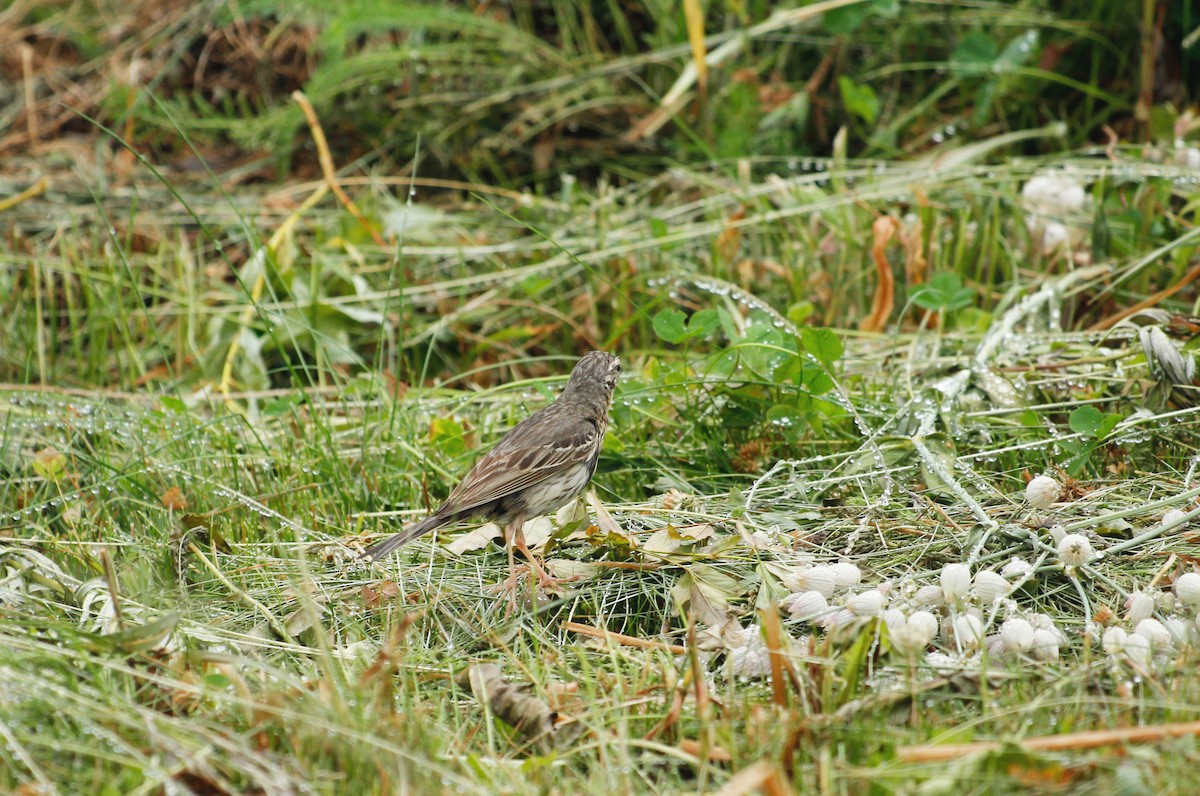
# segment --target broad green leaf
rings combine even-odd
[[[1115,426],[1115,422],[1110,422],[1108,418],[1115,418],[1118,423],[1120,419],[1119,415],[1112,415],[1106,416],[1094,406],[1086,405],[1077,408],[1071,412],[1069,419],[1069,426],[1075,432],[1089,438],[1101,439]]]
[[[806,327],[801,330],[801,342],[805,350],[828,368],[832,369],[833,364],[842,357],[844,350],[842,343],[834,332],[826,328]]]
[[[974,31],[965,35],[951,55],[951,68],[954,74],[961,77],[966,76],[989,74],[999,57],[999,48],[994,39],[980,31]]]
[[[689,318],[681,311],[670,308],[666,308],[657,312],[652,321],[656,334],[665,341],[675,344],[697,337],[706,337],[714,331],[720,323],[716,310],[707,309],[698,311]]]
[[[928,283],[920,287],[912,296],[913,303],[925,309],[934,311],[951,312],[971,306],[975,295],[973,290],[963,285],[959,276],[952,272],[941,272],[933,276]]]
[[[671,308],[664,308],[654,315],[652,322],[655,333],[662,339],[675,345],[686,338],[686,315],[681,311]]]
[[[847,110],[860,118],[868,124],[873,124],[877,117],[880,105],[879,99],[871,86],[854,82],[851,78],[843,75],[839,77],[839,87],[843,102]]]

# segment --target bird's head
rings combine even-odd
[[[591,391],[603,390],[610,397],[615,387],[621,368],[619,357],[602,351],[592,351],[581,358],[572,371],[567,389],[585,389]]]

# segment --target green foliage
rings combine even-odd
[[[842,100],[847,110],[858,117],[868,125],[874,125],[880,108],[880,102],[874,90],[868,85],[855,83],[852,79],[846,76],[840,76],[838,82]]]
[[[653,319],[653,327],[656,334],[668,343],[677,344],[695,338],[706,338],[718,328],[720,322],[717,311],[708,309],[698,311],[689,318],[683,312],[669,308],[657,312]]]
[[[1116,413],[1103,413],[1094,406],[1089,404],[1077,408],[1072,411],[1069,418],[1069,427],[1083,438],[1082,442],[1065,440],[1061,443],[1066,451],[1072,454],[1064,468],[1073,475],[1079,474],[1087,467],[1096,451],[1104,446],[1115,428],[1123,419],[1121,415]]]
[[[914,304],[927,310],[949,313],[953,313],[971,306],[975,298],[975,293],[971,288],[964,286],[958,274],[951,272],[940,272],[931,277],[929,281],[916,290],[911,297]]]
[[[268,45],[299,39],[305,68],[287,75],[301,85],[272,82],[255,69],[241,85],[192,86],[192,62],[146,52],[146,58],[169,66],[149,88],[154,98],[132,91],[123,79],[112,80],[103,101],[103,121],[118,129],[125,114],[133,112],[141,138],[181,150],[179,132],[201,142],[234,142],[249,150],[268,151],[279,169],[287,169],[310,140],[290,89],[301,88],[315,105],[340,163],[368,151],[391,167],[392,152],[403,158],[423,140],[426,167],[463,179],[525,184],[535,143],[553,147],[556,172],[593,176],[627,172],[618,160],[629,151],[611,133],[636,127],[669,90],[690,57],[680,13],[666,13],[657,2],[545,5],[523,0],[481,14],[464,5],[372,0],[328,4],[255,0],[249,3],[218,2],[206,20],[178,30],[172,46],[192,51],[229,38],[233,69],[244,69],[237,46],[247,25],[263,27]],[[1033,130],[1065,120],[1069,147],[1090,142],[1095,129],[1133,111],[1139,65],[1126,43],[1138,39],[1138,19],[1119,1],[1066,3],[1052,15],[1020,5],[976,8],[951,4],[931,22],[928,9],[891,0],[870,0],[834,9],[786,34],[751,32],[743,50],[713,68],[697,114],[677,107],[652,136],[638,137],[640,169],[682,160],[690,163],[768,155],[822,154],[847,117],[856,120],[850,153],[872,155],[912,151],[1002,130]],[[725,41],[770,18],[772,4],[716,4],[706,9],[706,30]],[[1151,108],[1156,134],[1169,137],[1179,113],[1166,105]],[[1195,28],[1187,13],[1173,7],[1163,20],[1168,37]],[[825,55],[840,48],[851,55],[837,58],[830,79],[809,86]],[[104,32],[80,26],[79,41],[98,39]],[[1197,66],[1185,58],[1183,72],[1193,77]],[[842,113],[811,113],[839,103]],[[266,50],[264,60],[295,55]]]

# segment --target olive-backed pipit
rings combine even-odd
[[[533,414],[510,430],[472,469],[432,515],[369,548],[363,556],[377,560],[419,536],[456,521],[483,516],[502,524],[509,556],[510,582],[515,583],[513,572],[513,548],[522,551],[543,584],[555,583],[528,550],[521,529],[527,519],[553,512],[582,493],[594,473],[603,442],[616,381],[620,371],[620,358],[602,351],[593,351],[581,358],[572,371],[568,384],[557,400]]]

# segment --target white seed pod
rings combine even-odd
[[[1026,210],[1033,214],[1044,216],[1061,216],[1081,212],[1086,205],[1087,195],[1082,185],[1071,176],[1062,172],[1048,172],[1031,177],[1022,188],[1022,204]]]
[[[1119,627],[1114,626],[1106,629],[1102,638],[1102,647],[1107,654],[1112,655],[1118,655],[1122,653],[1125,647],[1127,636],[1126,631]]]
[[[1171,634],[1162,623],[1153,618],[1146,618],[1137,623],[1134,633],[1147,639],[1150,644],[1151,650],[1155,652],[1171,648]]]
[[[910,617],[897,626],[890,636],[893,647],[899,652],[908,656],[914,656],[924,651],[936,632],[937,620],[927,613],[927,615],[933,624],[933,633],[930,632],[929,623],[921,618],[914,621]]]
[[[944,566],[941,571],[940,580],[944,600],[949,603],[959,602],[966,594],[970,587],[971,581],[970,571],[966,565],[959,563],[952,563]]]
[[[907,623],[907,617],[903,611],[898,608],[890,608],[885,610],[881,614],[881,618],[888,629],[889,633],[894,634],[902,630]]]
[[[1000,572],[1003,577],[1010,578],[1018,578],[1022,577],[1032,569],[1031,563],[1022,558],[1014,557],[1003,566]]]
[[[789,595],[780,601],[780,607],[787,611],[792,618],[804,621],[810,621],[826,613],[829,608],[826,597],[818,591],[810,590]]]
[[[984,642],[987,653],[990,658],[998,659],[1010,656],[1012,653],[1007,647],[1003,638],[998,634],[994,634],[987,637]]]
[[[1061,487],[1055,479],[1045,475],[1040,475],[1030,480],[1025,489],[1025,499],[1030,506],[1036,510],[1048,508],[1058,500],[1061,494]]]
[[[963,614],[953,618],[953,626],[955,637],[963,648],[968,648],[977,645],[984,637],[984,630],[982,621],[973,615]]]
[[[994,572],[985,570],[977,573],[974,579],[974,586],[976,594],[982,603],[989,604],[1005,596],[1009,593],[1011,586],[1005,578]]]
[[[1159,591],[1155,598],[1156,606],[1156,610],[1165,614],[1169,614],[1175,612],[1177,607],[1177,601],[1175,596],[1172,592],[1166,591]]]
[[[853,611],[847,608],[842,608],[833,611],[825,615],[820,621],[821,626],[826,630],[831,632],[850,625],[857,621],[858,617]]]
[[[913,602],[918,605],[927,606],[937,606],[942,605],[945,601],[943,590],[941,586],[935,585],[927,585],[919,588],[915,593],[913,597]]]
[[[1095,557],[1095,551],[1086,536],[1072,533],[1064,535],[1057,545],[1058,557],[1063,564],[1070,567],[1080,566],[1089,562]]]
[[[817,591],[827,598],[831,597],[837,590],[836,578],[832,567],[820,565],[803,570],[800,574],[804,587],[808,590]]]
[[[880,614],[884,605],[884,596],[874,589],[851,596],[846,603],[846,607],[859,617],[874,617]]]
[[[1150,643],[1143,635],[1136,634],[1129,634],[1126,638],[1122,650],[1125,656],[1135,663],[1145,666],[1150,662],[1151,652]]]
[[[1174,592],[1180,603],[1190,607],[1200,604],[1200,573],[1188,572],[1179,576],[1174,582]]]
[[[861,572],[859,568],[852,563],[843,561],[832,565],[833,572],[836,585],[841,588],[847,588],[855,586],[859,584],[861,580]]]
[[[1151,616],[1155,607],[1155,600],[1151,595],[1143,591],[1139,590],[1132,593],[1125,605],[1127,609],[1126,618],[1130,625],[1135,626],[1143,620]]]
[[[1010,617],[1002,623],[999,633],[1007,650],[1011,652],[1023,652],[1031,648],[1034,638],[1034,627],[1029,621],[1019,617]]]
[[[1179,521],[1186,516],[1186,512],[1179,509],[1171,509],[1163,513],[1161,525],[1167,526]],[[1187,524],[1184,523],[1174,530],[1181,530]]]
[[[1056,660],[1059,656],[1060,639],[1059,634],[1049,629],[1040,628],[1034,630],[1030,653],[1039,660],[1045,661]]]
[[[931,612],[918,610],[907,616],[906,629],[921,641],[921,647],[929,644],[937,634],[939,624],[937,619]]]
[[[1030,621],[1035,629],[1046,629],[1056,633],[1065,641],[1065,638],[1058,629],[1053,619],[1050,615],[1043,613],[1035,613],[1030,616]]]
[[[1172,617],[1162,621],[1170,635],[1174,646],[1181,649],[1190,645],[1191,639],[1191,625],[1184,620],[1177,617]]]

